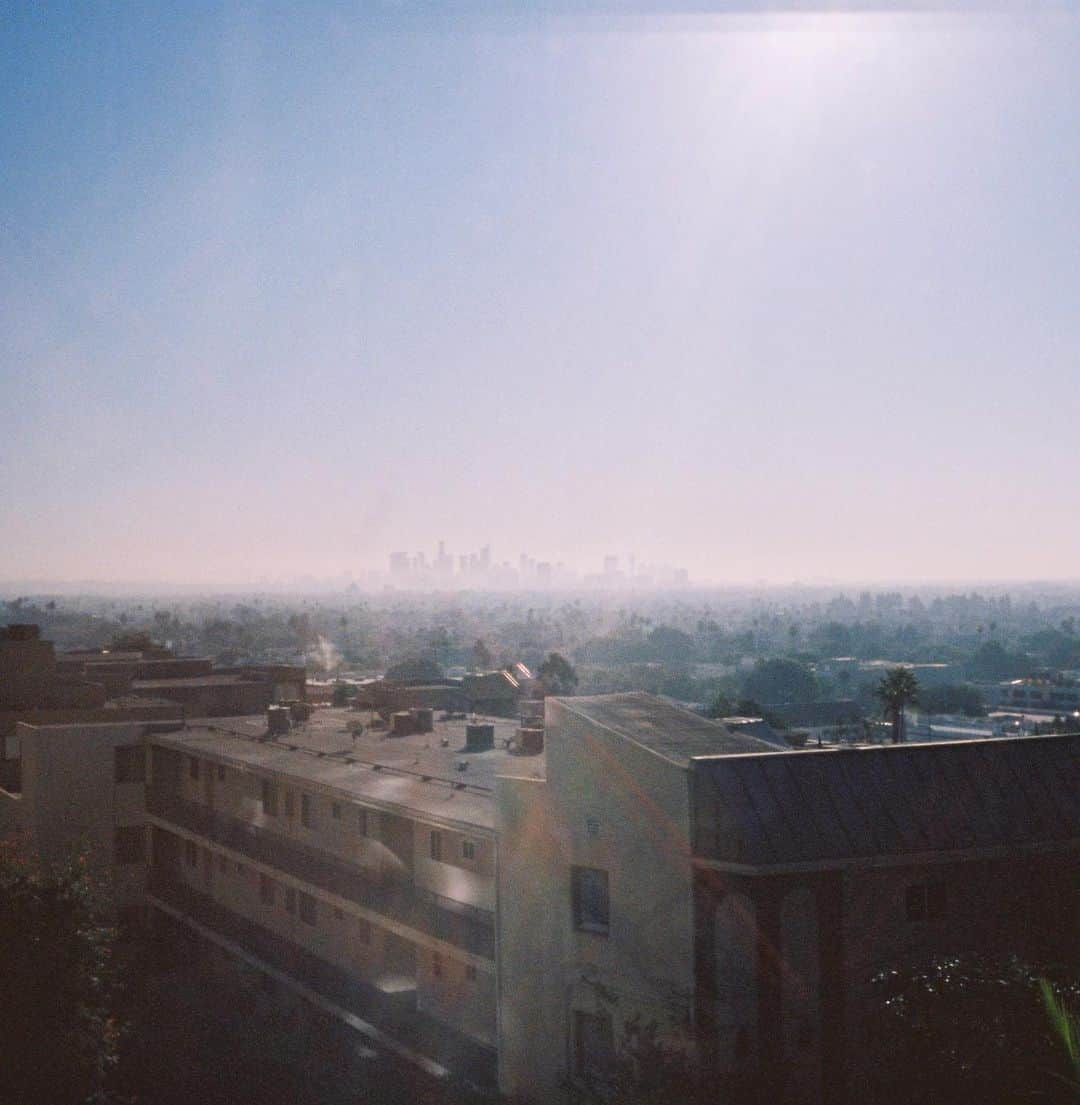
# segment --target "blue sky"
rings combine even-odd
[[[493,547],[509,560],[524,551],[591,567],[607,551],[686,564],[695,578],[716,580],[1076,578],[1080,525],[1077,485],[1080,333],[1080,18],[1069,14],[668,18],[416,14],[437,7],[386,6],[14,5],[0,30],[0,397],[7,415],[0,445],[0,577],[245,582],[259,576],[328,575],[382,565],[390,549]]]

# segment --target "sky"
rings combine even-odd
[[[392,550],[493,548],[498,559],[530,555],[595,570],[606,552],[685,565],[695,581],[1076,579],[1080,574],[1080,8],[1005,9],[969,14],[630,15],[586,9],[400,4],[5,4],[0,41],[0,578],[234,583],[381,568]]]

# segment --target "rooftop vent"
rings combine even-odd
[[[269,706],[266,713],[268,731],[272,735],[277,735],[289,732],[291,725],[290,711],[287,707],[279,706]]]
[[[536,755],[542,752],[544,748],[544,727],[530,726],[522,726],[517,731],[517,748],[519,753],[523,755]]]
[[[466,725],[466,741],[465,752],[477,752],[494,749],[494,725],[490,723],[471,723]]]

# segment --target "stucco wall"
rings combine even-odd
[[[634,1015],[674,1032],[691,1015],[693,988],[693,915],[689,839],[689,791],[686,771],[663,758],[575,715],[557,699],[548,699],[546,717],[546,782],[507,778],[498,780],[500,960],[500,1084],[504,1092],[543,1097],[558,1094],[571,1066],[573,1011],[609,1013],[617,1043],[624,1023]],[[610,924],[608,935],[574,931],[571,896],[571,870],[574,865],[604,869],[609,876]]]

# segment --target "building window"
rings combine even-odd
[[[443,978],[443,960],[441,954],[435,951],[432,955],[432,973],[435,978]]]
[[[261,782],[261,803],[264,816],[277,816],[278,812],[278,799],[277,786],[269,780],[263,779]]]
[[[360,835],[365,837],[369,835],[369,820],[368,811],[365,807],[358,810],[358,828]]]
[[[261,903],[271,906],[274,905],[276,897],[275,884],[271,878],[264,874],[260,874],[259,890]]]
[[[145,748],[140,745],[120,747],[115,749],[115,782],[120,783],[144,783],[146,779],[146,755]]]
[[[220,782],[224,782],[226,777],[226,770],[225,766],[219,764],[217,767],[217,780]]]
[[[284,812],[286,817],[290,819],[295,816],[295,801],[293,792],[287,789],[284,794]]]
[[[466,964],[465,969],[465,975],[467,981],[474,982],[477,980],[477,967],[473,964]]]
[[[908,922],[936,921],[945,917],[947,900],[946,887],[943,882],[934,881],[914,884],[907,888],[905,894],[905,911]]]
[[[331,811],[333,820],[341,821],[341,804],[333,801]]]
[[[145,857],[145,834],[142,826],[125,826],[116,828],[114,841],[115,849],[115,863],[120,864],[133,864],[143,862]]]
[[[370,922],[364,919],[358,919],[357,926],[357,939],[360,944],[369,945],[371,942],[372,931]]]
[[[228,862],[227,858],[224,854],[220,854],[218,858],[218,866],[220,874],[228,874]]]
[[[300,893],[299,898],[299,913],[301,921],[311,926],[315,926],[317,922],[317,910],[316,901],[312,896],[305,893]]]
[[[284,906],[286,911],[290,914],[295,914],[296,910],[296,890],[290,887],[286,887],[284,891]]]
[[[194,757],[189,757],[189,775],[191,779],[197,781],[200,777],[200,761]]]
[[[604,1075],[609,1069],[614,1056],[614,1044],[611,1016],[605,1013],[592,1014],[579,1011],[574,1012],[574,1056],[575,1070],[578,1076],[587,1079]]]
[[[245,873],[244,865],[240,862],[236,862],[235,867],[235,874],[242,877]]]
[[[475,842],[466,840],[462,844],[462,853],[463,859],[472,861],[476,859],[476,846]]]
[[[304,827],[308,828],[312,828],[312,812],[313,804],[311,796],[305,794],[301,794],[301,822]]]
[[[185,839],[184,844],[184,854],[186,864],[190,867],[197,867],[198,863],[198,851],[197,847],[193,841]]]
[[[430,832],[430,858],[437,861],[442,861],[442,833],[436,829]]]
[[[337,907],[334,907],[333,912],[333,916],[335,920],[340,921],[344,919],[344,915],[341,909]]]
[[[609,896],[608,873],[604,870],[574,866],[572,870],[572,902],[574,926],[577,930],[606,935],[609,930]]]

